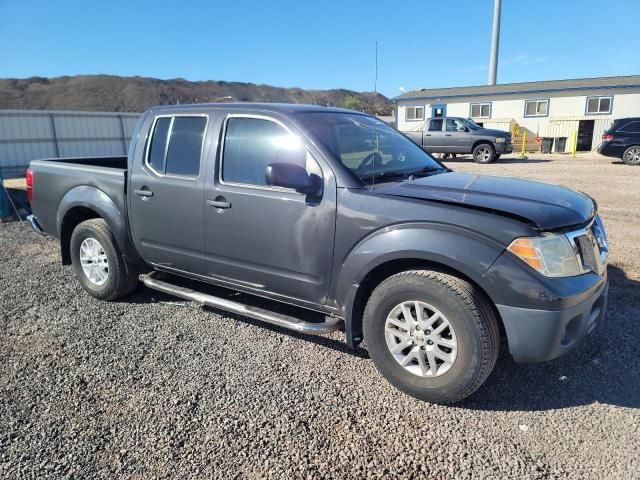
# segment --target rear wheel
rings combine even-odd
[[[640,146],[632,146],[626,149],[622,156],[623,162],[628,165],[640,165]]]
[[[481,143],[474,148],[473,153],[473,158],[476,163],[485,164],[493,162],[496,156],[495,150],[492,144],[486,143]]]
[[[373,292],[366,306],[364,316],[364,335],[367,347],[375,365],[385,378],[397,388],[416,398],[435,403],[454,403],[470,395],[482,385],[495,365],[499,348],[499,335],[497,320],[487,300],[468,282],[448,274],[433,271],[415,270],[400,273],[386,279]]]
[[[78,279],[83,288],[91,295],[96,298],[107,301],[116,299],[133,291],[138,283],[137,273],[133,267],[126,262],[111,232],[103,219],[90,219],[77,225],[72,234],[70,244],[72,265]]]

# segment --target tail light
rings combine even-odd
[[[614,137],[614,135],[610,133],[606,133],[602,135],[602,140],[605,141],[609,141],[613,139]]]
[[[31,205],[33,198],[33,173],[32,171],[29,167],[26,172],[26,176],[27,196],[28,201]]]

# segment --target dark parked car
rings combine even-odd
[[[501,337],[517,362],[538,362],[553,359],[574,348],[604,315],[607,295],[607,241],[594,199],[563,187],[530,181],[452,172],[400,133],[371,116],[346,110],[300,105],[216,104],[152,108],[140,117],[126,157],[33,160],[28,178],[33,211],[32,226],[61,240],[62,264],[71,264],[82,287],[97,299],[114,300],[131,292],[140,280],[148,287],[300,332],[324,334],[343,329],[350,347],[364,341],[377,368],[392,384],[413,396],[433,402],[452,403],[469,396],[486,380],[496,361]],[[213,295],[192,279],[274,300],[271,310]],[[276,307],[282,304],[296,305],[308,312],[293,316]]]
[[[605,156],[621,158],[623,162],[629,165],[640,165],[640,117],[633,117],[615,120],[611,127],[602,135],[602,142],[597,151]]]
[[[405,132],[405,134],[429,153],[458,154],[472,154],[475,162],[480,163],[490,163],[500,158],[501,154],[510,154],[513,150],[510,132],[485,128],[478,125],[471,119],[459,117],[442,117],[426,119],[421,131],[415,132]]]

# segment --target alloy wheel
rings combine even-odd
[[[385,324],[385,336],[387,347],[394,358],[404,369],[413,374],[422,377],[437,377],[447,372],[454,364],[457,354],[457,341],[455,331],[446,317],[436,308],[422,301],[406,301],[393,308],[387,317]]]
[[[95,238],[85,238],[80,245],[80,261],[82,269],[84,273],[91,283],[97,286],[104,285],[108,279],[109,271],[108,259],[104,249],[100,243]]]

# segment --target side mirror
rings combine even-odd
[[[322,181],[317,175],[309,175],[305,168],[297,164],[291,163],[278,162],[269,164],[266,168],[265,179],[268,185],[294,189],[296,191],[303,194],[318,196],[322,193]]]
[[[457,131],[462,132],[467,132],[470,130],[465,126],[459,126],[457,129]]]

